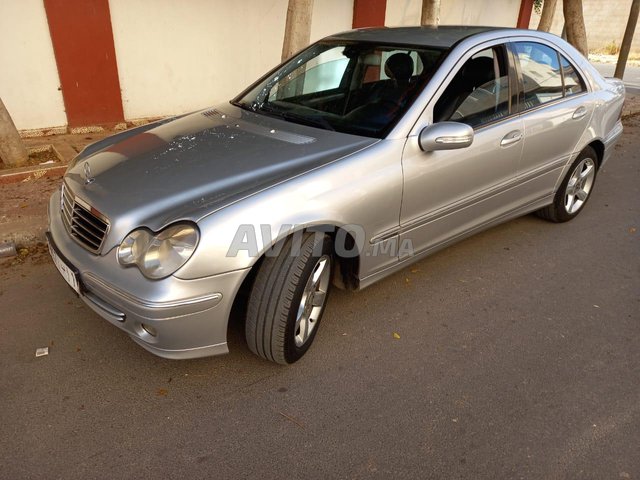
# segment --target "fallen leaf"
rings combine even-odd
[[[168,394],[168,390],[164,389],[160,388],[162,389],[158,389],[156,393],[157,396],[166,396]]]
[[[305,429],[304,425],[299,421],[293,417],[282,412],[278,412],[279,414],[296,425],[302,429]]]
[[[637,229],[634,227],[630,227],[628,230],[630,234],[632,234],[636,233]]]
[[[395,332],[393,332],[393,338],[395,339],[399,339],[401,338],[399,334]]]
[[[417,269],[413,269],[412,268],[411,273],[415,273],[414,274],[419,272],[421,270]]]

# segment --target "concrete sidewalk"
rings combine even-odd
[[[29,247],[45,241],[44,235],[47,225],[47,209],[49,198],[55,189],[59,188],[61,178],[68,162],[86,145],[115,132],[104,132],[95,134],[58,135],[25,139],[26,147],[35,147],[51,144],[56,148],[63,160],[59,165],[46,169],[40,166],[9,170],[0,170],[0,242],[13,242],[19,247]],[[623,117],[640,114],[640,94],[628,93],[623,111]]]

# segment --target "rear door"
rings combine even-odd
[[[579,145],[580,139],[588,125],[595,106],[589,95],[584,81],[577,70],[567,58],[550,45],[531,41],[522,41],[511,44],[516,61],[521,91],[521,116],[524,126],[524,142],[522,158],[518,166],[518,179],[520,183],[527,183],[527,195],[533,200],[552,194],[561,177],[562,172]]]

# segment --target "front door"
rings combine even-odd
[[[466,123],[474,127],[474,140],[470,147],[453,150],[423,152],[418,145],[417,137],[409,137],[403,156],[404,188],[400,222],[401,226],[401,245],[411,244],[416,255],[438,247],[470,231],[518,205],[518,199],[513,187],[523,145],[523,124],[516,111],[514,96],[516,88],[514,71],[509,60],[509,53],[503,44],[469,52],[463,65],[449,77],[450,83],[427,109],[432,109],[432,122],[453,121]]]

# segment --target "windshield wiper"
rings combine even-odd
[[[276,108],[269,104],[265,103],[258,107],[256,111],[260,111],[296,123],[298,123],[316,127],[328,130],[335,131],[335,129],[323,116],[315,116],[311,117]]]
[[[230,103],[233,105],[248,111],[255,111],[255,109],[249,104],[245,102],[241,101],[231,101]]]

